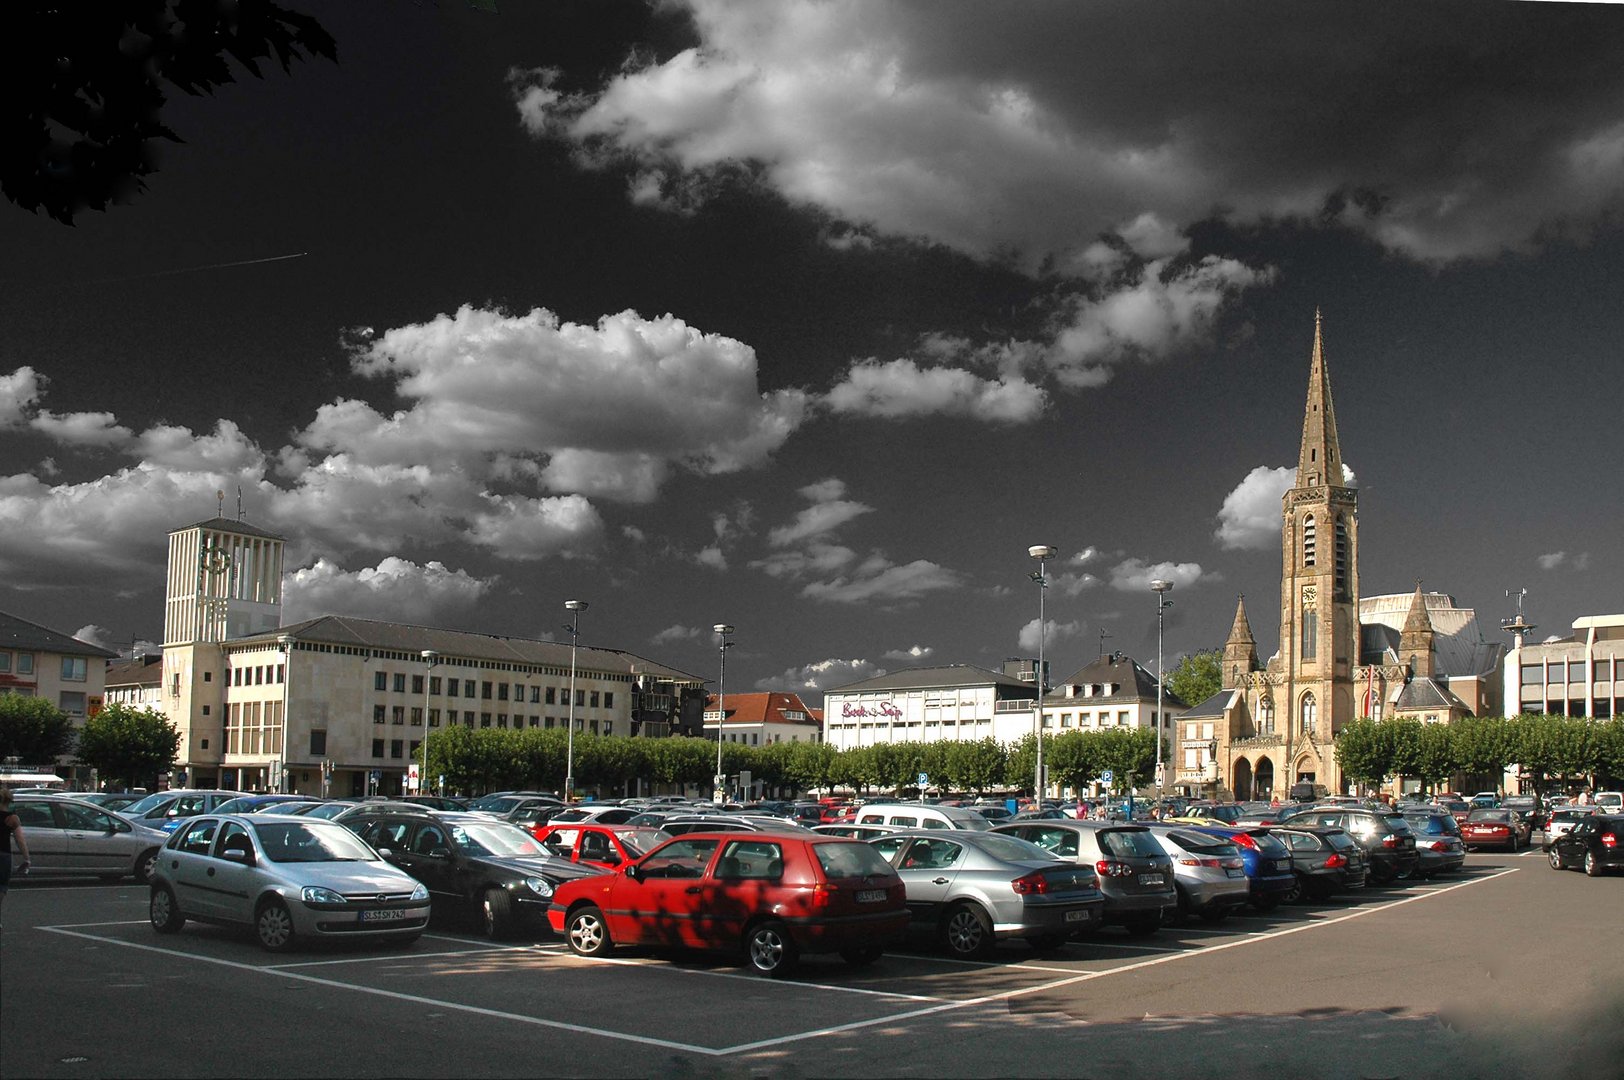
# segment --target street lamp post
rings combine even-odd
[[[424,794],[428,790],[429,778],[429,744],[431,731],[430,710],[430,681],[439,656],[437,650],[425,649],[419,653],[426,665],[424,688],[424,738],[422,742],[422,752],[423,758],[418,786],[418,795]]]
[[[288,688],[291,680],[291,666],[292,638],[288,635],[281,635],[276,639],[283,658],[282,685],[281,736],[279,743],[279,774],[276,789],[277,793],[287,793],[287,748],[290,725]]]
[[[572,599],[565,602],[565,608],[573,614],[573,622],[565,627],[571,634],[571,666],[567,720],[567,750],[565,786],[564,796],[566,804],[572,803],[574,798],[573,755],[573,736],[575,728],[574,714],[576,694],[577,654],[580,613],[589,607],[588,602]]]
[[[733,644],[728,639],[735,629],[732,625],[721,623],[713,625],[713,631],[719,638],[720,665],[718,691],[717,744],[716,771],[713,784],[713,801],[719,806],[725,802],[725,776],[722,763],[722,750],[723,730],[725,719],[725,668],[726,650]]]
[[[1048,582],[1044,570],[1044,564],[1058,554],[1057,548],[1049,545],[1035,545],[1028,548],[1029,556],[1038,561],[1039,570],[1028,576],[1037,583],[1039,594],[1039,639],[1038,662],[1035,678],[1037,696],[1035,712],[1036,752],[1034,795],[1034,806],[1041,810],[1044,787],[1042,706],[1046,689],[1046,673],[1044,651],[1046,633],[1044,600]]]
[[[1164,794],[1166,770],[1163,759],[1163,628],[1165,610],[1173,604],[1164,595],[1174,587],[1174,583],[1163,578],[1150,581],[1150,589],[1157,594],[1158,622],[1157,686],[1156,731],[1157,793],[1159,804]]]

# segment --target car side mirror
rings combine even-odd
[[[223,850],[220,857],[225,860],[251,867],[255,862],[253,852],[235,848]]]
[[[394,852],[392,848],[382,847],[377,849],[378,854],[385,859],[393,858]]]
[[[643,875],[636,863],[629,863],[623,869],[623,873],[630,879],[636,881],[641,880]]]

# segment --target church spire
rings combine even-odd
[[[1224,649],[1223,668],[1220,674],[1222,686],[1228,688],[1238,686],[1243,676],[1259,667],[1255,641],[1244,606],[1244,595],[1238,597],[1234,622]]]
[[[1324,485],[1339,486],[1343,483],[1341,457],[1328,371],[1323,349],[1321,312],[1316,308],[1314,338],[1304,424],[1295,487],[1306,488]]]
[[[1434,673],[1434,628],[1427,610],[1421,584],[1418,580],[1400,637],[1400,659],[1413,664],[1413,674],[1422,677],[1431,677]]]

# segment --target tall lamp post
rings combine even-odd
[[[574,802],[573,754],[573,736],[575,728],[574,714],[576,695],[577,655],[580,613],[590,607],[587,601],[567,600],[564,607],[573,614],[572,623],[565,627],[571,635],[571,666],[567,720],[567,753],[564,797],[566,804]]]
[[[725,669],[726,651],[733,643],[728,639],[735,629],[732,625],[721,623],[713,625],[713,631],[719,638],[720,665],[718,691],[717,747],[716,770],[713,785],[713,801],[719,806],[725,802],[725,776],[722,763],[722,751],[723,729],[725,721]]]
[[[1157,794],[1159,804],[1164,794],[1166,772],[1163,757],[1163,631],[1165,610],[1174,603],[1164,595],[1174,587],[1174,583],[1163,578],[1150,581],[1150,589],[1157,594],[1158,618],[1157,690],[1156,729]]]
[[[1046,689],[1046,673],[1044,651],[1046,633],[1044,600],[1048,582],[1044,570],[1044,564],[1058,554],[1057,548],[1049,545],[1035,545],[1028,548],[1029,556],[1038,561],[1039,570],[1029,575],[1038,585],[1039,597],[1039,639],[1038,662],[1035,678],[1037,696],[1035,712],[1036,756],[1034,794],[1034,806],[1041,809],[1044,790],[1043,743],[1043,730],[1042,707]]]
[[[275,787],[277,793],[287,793],[287,747],[290,724],[289,711],[289,694],[288,689],[291,677],[291,656],[293,641],[289,635],[281,635],[276,639],[283,658],[282,687],[281,732],[279,755],[278,781]]]
[[[422,750],[423,758],[418,786],[418,795],[424,794],[429,789],[429,744],[431,731],[430,708],[430,683],[432,672],[438,661],[439,653],[431,649],[425,649],[419,654],[426,665],[424,681],[424,738],[422,742]]]

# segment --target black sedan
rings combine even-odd
[[[1287,896],[1288,900],[1306,899],[1320,901],[1337,892],[1365,887],[1367,868],[1364,850],[1350,835],[1338,827],[1288,826],[1273,828],[1270,832],[1290,850],[1297,885]]]
[[[1558,870],[1582,867],[1586,874],[1593,877],[1601,876],[1609,870],[1624,867],[1624,846],[1619,843],[1624,837],[1624,816],[1596,814],[1578,822],[1568,831],[1550,841],[1545,845],[1551,867]]]

